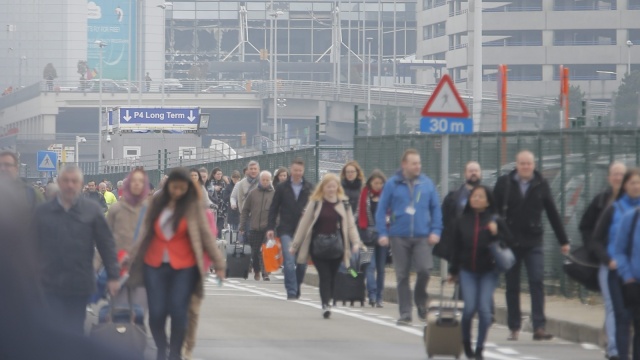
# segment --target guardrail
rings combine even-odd
[[[542,40],[528,41],[514,41],[507,39],[499,40],[488,42],[483,43],[483,47],[511,47],[532,46],[542,46],[543,44]]]
[[[616,39],[611,39],[607,40],[581,40],[583,41],[577,40],[553,40],[553,46],[604,46],[617,45]]]
[[[506,5],[504,6],[503,6],[492,8],[483,9],[483,12],[493,13],[498,12],[532,12],[543,11],[542,6],[512,6]]]
[[[554,5],[553,11],[602,11],[617,10],[617,6],[615,4],[609,5],[599,5],[594,3],[593,5]]]

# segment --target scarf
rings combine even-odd
[[[144,180],[145,184],[141,193],[137,196],[132,194],[130,190],[130,185],[131,177],[135,170],[129,174],[123,183],[122,191],[122,195],[125,201],[130,205],[134,207],[138,206],[141,203],[147,198],[150,191],[150,187],[148,177],[146,173],[144,174],[145,178]]]
[[[353,181],[350,181],[345,179],[343,180],[342,181],[342,187],[351,190],[360,190],[362,187],[362,181],[359,179],[357,179]]]
[[[380,197],[381,191],[376,192],[372,190],[368,187],[365,187],[361,193],[360,196],[358,210],[359,208],[358,219],[358,226],[362,229],[367,229],[369,226],[369,214],[370,210],[368,204],[370,197]],[[373,218],[376,214],[371,214]]]

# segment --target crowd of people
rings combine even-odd
[[[261,169],[259,163],[251,160],[243,171],[234,171],[227,177],[220,168],[176,169],[162,178],[154,192],[144,169],[135,169],[114,188],[108,181],[86,181],[78,167],[67,166],[60,170],[57,182],[40,189],[21,182],[17,176],[18,156],[9,152],[0,153],[0,174],[20,188],[33,226],[42,301],[47,304],[54,322],[64,323],[71,334],[83,335],[87,301],[94,295],[97,268],[105,279],[105,291],[115,297],[124,290],[118,279],[127,272],[126,290],[135,292],[134,301],[148,312],[149,327],[156,345],[158,360],[190,358],[194,347],[204,281],[211,270],[221,282],[225,276],[225,258],[215,242],[227,233],[236,233],[252,250],[252,270],[255,281],[270,281],[259,252],[266,241],[279,239],[282,246],[284,285],[288,300],[299,300],[307,265],[311,259],[318,273],[323,318],[330,319],[337,274],[341,266],[350,267],[353,255],[367,250],[373,255],[366,270],[366,288],[370,306],[382,308],[385,270],[391,256],[397,283],[399,316],[397,326],[411,326],[414,305],[419,319],[427,322],[427,289],[434,255],[449,261],[449,280],[459,284],[464,307],[462,314],[462,342],[467,359],[481,359],[494,311],[494,294],[501,273],[505,273],[509,340],[518,342],[522,323],[520,304],[520,274],[523,263],[528,275],[534,341],[549,340],[544,309],[544,265],[542,212],[546,213],[563,255],[570,254],[569,240],[548,183],[536,168],[534,154],[526,150],[517,154],[515,170],[499,177],[493,189],[483,184],[481,165],[472,161],[465,165],[464,184],[447,194],[441,204],[435,183],[422,173],[420,152],[410,149],[403,154],[398,172],[388,176],[376,169],[367,176],[356,161],[348,161],[339,174],[325,174],[316,186],[305,178],[305,164],[300,158],[272,173]],[[599,281],[606,307],[607,358],[629,360],[632,343],[634,360],[640,358],[640,331],[632,332],[640,323],[640,227],[636,227],[640,203],[640,171],[615,162],[609,170],[609,187],[592,200],[579,226],[585,246],[600,263]],[[508,269],[497,264],[496,244],[511,251],[515,260]],[[471,337],[472,319],[477,315],[479,321],[475,349]],[[171,335],[166,334],[166,320],[171,317]],[[416,274],[413,292],[410,283],[411,271]]]

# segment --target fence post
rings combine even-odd
[[[164,152],[164,173],[166,173],[168,166],[168,151],[165,147]]]
[[[315,119],[316,138],[315,141],[315,180],[317,184],[320,180],[319,168],[320,160],[320,116],[316,116]]]
[[[158,150],[158,171],[161,175],[162,171],[162,155],[161,150]]]

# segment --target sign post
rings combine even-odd
[[[469,112],[458,92],[454,84],[448,74],[445,74],[438,84],[421,113],[422,117],[420,127],[421,132],[441,135],[441,181],[440,185],[444,197],[449,191],[449,134],[473,134],[473,121],[469,116]],[[447,275],[447,261],[441,260],[440,272],[443,278]]]

